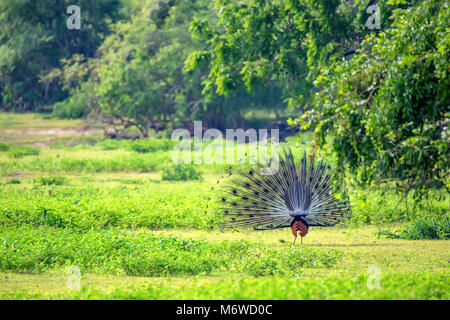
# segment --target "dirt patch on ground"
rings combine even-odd
[[[34,136],[33,140],[38,140],[30,144],[33,146],[41,148],[46,147],[52,145],[57,137],[62,137],[66,138],[71,137],[77,137],[94,135],[103,134],[104,132],[103,130],[98,128],[83,127],[81,128],[56,128],[40,129],[36,128],[25,131],[24,136]],[[42,139],[38,138],[42,135]]]

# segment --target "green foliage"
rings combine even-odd
[[[335,228],[313,228],[301,245],[291,246],[289,229],[282,229],[263,232],[241,229],[218,232],[223,217],[214,214],[215,198],[221,195],[215,188],[219,174],[225,175],[230,165],[202,166],[204,181],[181,181],[174,183],[160,180],[160,172],[141,174],[132,169],[151,165],[156,171],[170,161],[169,139],[152,137],[144,140],[105,140],[95,145],[81,145],[72,147],[44,148],[39,158],[3,159],[0,165],[2,172],[20,173],[27,170],[31,174],[19,179],[20,185],[7,184],[10,178],[4,176],[0,193],[0,272],[4,272],[0,278],[1,298],[82,298],[86,299],[159,298],[297,298],[306,299],[327,298],[366,299],[407,298],[414,299],[423,298],[446,299],[448,295],[448,258],[445,241],[423,242],[378,239],[374,237],[375,227],[355,226],[364,223],[375,223],[379,229],[390,222],[413,221],[409,237],[448,237],[448,200],[438,196],[430,199],[427,205],[406,206],[394,188],[359,188],[350,193],[352,208],[351,226]],[[49,282],[72,265],[80,267],[82,274],[82,290],[68,291],[64,281]],[[380,290],[372,290],[367,287],[367,265],[377,264],[384,270],[396,265],[396,274],[382,273]],[[313,138],[309,133],[297,139],[300,146],[310,146]],[[131,147],[137,142],[149,147],[146,154],[133,151]],[[58,174],[64,174],[71,182],[59,184]],[[416,265],[411,265],[411,261],[421,261]]]
[[[430,217],[430,219],[437,219],[441,214],[447,210],[450,204],[450,200],[442,192],[432,191],[429,195],[429,199],[421,202],[415,202],[412,194],[406,195],[399,193],[394,186],[390,187],[381,187],[377,186],[370,187],[356,188],[350,194],[350,202],[352,206],[351,223],[356,225],[367,224],[383,225],[385,224],[409,221],[414,221],[425,216]]]
[[[247,260],[243,266],[244,269],[249,275],[257,277],[279,274],[283,274],[283,270],[297,270],[297,268],[330,268],[336,265],[342,256],[342,252],[335,249],[321,251],[313,248],[304,247],[304,248],[289,250],[268,250],[262,257],[253,257]]]
[[[443,188],[448,178],[450,165],[449,121],[448,104],[450,97],[448,70],[449,35],[448,31],[449,11],[444,1],[426,0],[409,9],[394,11],[392,26],[385,32],[367,37],[352,59],[335,61],[323,70],[314,83],[322,90],[316,95],[316,107],[301,118],[301,123],[314,126],[320,143],[325,143],[325,137],[332,136],[332,145],[341,166],[341,173],[345,166],[356,173],[356,181],[364,183],[396,180],[398,190],[408,192],[413,189],[417,200],[433,188]]]
[[[251,96],[243,88],[236,90],[226,98],[219,96],[204,96],[203,91],[203,83],[209,70],[206,64],[188,72],[184,71],[184,62],[190,53],[205,48],[205,41],[194,38],[189,34],[189,25],[195,16],[208,17],[210,21],[215,21],[213,4],[210,0],[189,1],[147,0],[128,4],[130,19],[110,25],[112,35],[106,36],[98,51],[100,54],[92,58],[76,54],[69,59],[63,59],[61,68],[55,69],[45,77],[50,81],[57,82],[70,93],[70,97],[54,105],[54,115],[66,118],[83,116],[89,113],[102,121],[117,132],[119,136],[123,136],[129,127],[137,128],[143,137],[147,137],[150,131],[158,131],[184,125],[194,119],[202,119],[205,125],[220,128],[243,124],[243,115],[244,110],[262,108],[279,114],[285,106],[281,98],[281,90],[275,85],[258,87]]]
[[[90,56],[94,55],[103,35],[108,33],[108,21],[119,19],[120,2],[116,0],[104,0],[98,1],[94,4],[89,0],[80,0],[75,3],[81,8],[81,30],[69,30],[66,26],[66,21],[68,17],[67,8],[74,3],[68,0],[60,1],[43,0],[38,3],[32,0],[14,1],[0,0],[0,109],[7,110],[25,111],[36,110],[44,110],[44,106],[65,98],[67,95],[62,86],[51,76],[46,76],[52,69],[60,67],[60,59],[67,58],[76,53]]]
[[[445,240],[450,239],[450,218],[447,216],[442,216],[438,218],[432,218],[428,217],[420,218],[412,222],[402,229],[395,232],[384,230],[380,231],[378,235],[383,235],[388,238],[395,239],[418,240],[427,239],[440,239]]]
[[[76,93],[64,105],[71,106],[82,100],[81,104],[89,106],[89,110],[118,131],[121,136],[128,127],[137,127],[143,137],[147,137],[150,130],[158,131],[167,127],[169,123],[175,122],[196,108],[201,110],[202,101],[199,74],[192,78],[182,72],[182,64],[191,47],[197,45],[190,37],[187,31],[187,26],[194,10],[204,12],[208,2],[164,1],[147,0],[142,2],[134,2],[131,7],[132,19],[111,26],[112,34],[106,38],[100,48],[101,56],[87,61],[72,61],[67,64],[59,77],[63,79],[71,79],[72,70],[81,75],[76,80],[82,79],[86,71],[89,76],[88,81],[82,84],[66,81]]]
[[[114,278],[115,284],[104,286],[110,277],[99,275],[88,275],[89,286],[84,287],[80,290],[66,290],[65,283],[58,287],[54,285],[55,274],[26,276],[8,274],[6,285],[14,284],[16,290],[5,290],[0,294],[1,299],[29,300],[34,299],[63,299],[128,300],[206,300],[222,299],[233,300],[269,300],[273,299],[282,300],[345,300],[349,299],[360,300],[381,300],[392,299],[431,300],[436,299],[449,300],[448,284],[450,279],[448,272],[444,271],[433,272],[429,271],[415,272],[382,272],[380,281],[381,285],[379,289],[373,290],[366,285],[370,275],[365,272],[354,274],[299,275],[298,277],[286,276],[275,276],[256,278],[251,278],[247,276],[214,278],[186,277],[169,278],[166,282],[158,279],[136,283],[133,278]],[[17,282],[23,283],[22,290],[17,290]],[[40,290],[35,290],[38,283]],[[48,283],[53,284],[47,288]]]
[[[88,158],[80,159],[68,157],[61,158],[47,157],[42,157],[38,159],[32,159],[24,161],[10,162],[12,161],[0,162],[0,172],[4,174],[9,174],[18,171],[33,171],[35,170],[43,172],[82,172],[86,173],[91,172],[109,172],[126,171],[149,172],[154,171],[161,167],[163,163],[170,161],[170,155],[166,153],[157,153],[153,154],[148,154],[120,155],[116,157],[102,159]]]
[[[176,145],[176,141],[173,141],[169,139],[164,139],[148,138],[146,139],[138,139],[134,141],[134,142],[130,144],[130,149],[139,153],[143,153],[167,151],[170,150]]]
[[[62,185],[66,183],[67,182],[67,178],[62,176],[47,176],[49,177],[42,176],[37,179],[36,182],[42,185]]]
[[[298,101],[302,104],[309,100],[313,88],[312,83],[321,67],[328,65],[330,56],[337,54],[342,55],[355,41],[353,37],[356,31],[356,15],[352,13],[349,5],[343,1],[297,1],[283,0],[279,1],[257,0],[234,1],[218,0],[216,3],[218,22],[214,23],[203,17],[198,17],[191,25],[191,31],[197,36],[207,41],[208,46],[205,50],[192,52],[185,64],[189,70],[206,63],[210,65],[209,78],[206,82],[205,89],[210,92],[215,91],[220,94],[228,95],[242,84],[251,90],[261,85],[265,87],[272,85],[280,86],[288,100]]]
[[[0,142],[0,152],[4,152],[9,150],[10,149],[10,145],[6,143]]]
[[[181,182],[176,184],[159,182],[125,185],[121,183],[112,186],[101,179],[97,182],[83,181],[82,186],[76,185],[64,186],[52,185],[50,194],[48,186],[34,185],[30,187],[11,186],[0,190],[0,205],[2,209],[0,216],[0,225],[9,226],[29,225],[34,226],[45,226],[49,225],[81,231],[85,231],[91,228],[117,227],[126,228],[135,228],[144,227],[152,229],[175,228],[209,229],[218,225],[220,220],[208,211],[209,198],[212,194],[208,183],[200,184],[196,182]],[[71,179],[71,184],[76,183]]]
[[[150,138],[144,138],[133,140],[106,139],[96,144],[96,146],[102,150],[113,150],[122,149],[129,150],[145,154],[145,153],[162,152],[169,151],[176,145],[176,141],[166,138],[160,138],[152,137]]]
[[[347,168],[356,173],[358,182],[367,183],[393,180],[399,181],[399,191],[415,190],[414,197],[420,200],[427,190],[444,187],[449,175],[449,163],[448,104],[449,98],[448,65],[448,27],[449,15],[446,2],[436,0],[379,2],[383,31],[371,31],[365,25],[367,19],[366,8],[367,2],[357,1],[353,9],[348,1],[236,1],[218,0],[216,4],[218,22],[201,17],[196,18],[191,24],[192,33],[207,42],[206,49],[192,52],[186,62],[186,70],[193,70],[206,64],[210,69],[204,91],[226,95],[234,93],[243,85],[250,89],[273,82],[279,84],[291,106],[309,109],[300,119],[289,123],[314,129],[320,145],[324,145],[328,136],[332,139],[332,147],[337,156],[341,178]]]
[[[201,180],[201,175],[198,171],[195,166],[186,164],[177,164],[171,163],[164,166],[162,170],[162,180],[173,181],[184,181],[197,180]]]
[[[148,172],[156,170],[160,165],[160,161],[164,161],[167,157],[165,154],[160,156],[146,157],[137,157],[121,156],[116,158],[110,159],[69,159],[71,158],[63,159],[59,162],[61,170],[75,172],[103,172],[116,171],[133,170],[141,172]]]
[[[76,94],[67,99],[62,102],[58,102],[53,105],[53,116],[64,119],[74,119],[81,118],[86,115],[87,115],[89,111],[88,107],[86,103],[86,98],[81,94]]]
[[[10,148],[8,152],[8,156],[12,158],[21,158],[25,156],[36,156],[40,154],[40,150],[41,149],[28,146],[15,146],[11,148]]]
[[[11,178],[13,179],[9,179],[7,182],[7,184],[21,184],[21,180],[17,178]]]
[[[300,248],[290,249],[287,255],[284,250],[266,249],[260,244],[243,240],[209,242],[202,240],[180,239],[172,236],[154,235],[141,230],[134,231],[133,233],[112,229],[102,231],[92,230],[82,233],[67,230],[63,231],[49,227],[31,228],[26,226],[18,228],[0,228],[0,271],[40,272],[58,267],[79,266],[83,272],[98,272],[144,276],[215,274],[222,272],[243,272],[255,276],[269,274],[292,274],[304,268],[328,268],[334,266],[339,260],[341,253],[337,249],[330,250],[319,248]]]
[[[126,140],[110,139],[106,139],[99,142],[95,145],[96,147],[102,150],[110,150],[125,149],[129,147],[130,145],[130,141]]]

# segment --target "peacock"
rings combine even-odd
[[[316,161],[314,152],[308,159],[305,150],[297,166],[290,148],[286,147],[280,153],[277,171],[272,166],[267,167],[256,160],[256,166],[250,166],[245,170],[239,171],[238,178],[231,179],[231,183],[222,188],[221,203],[219,213],[232,216],[231,221],[227,222],[223,227],[253,226],[255,230],[269,230],[279,228],[291,227],[294,238],[293,246],[299,233],[301,240],[308,232],[310,226],[331,226],[341,223],[343,219],[349,217],[350,205],[348,199],[343,201],[334,196],[331,180],[334,170],[322,159]]]

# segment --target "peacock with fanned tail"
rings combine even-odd
[[[271,167],[263,166],[260,162],[256,162],[256,167],[239,172],[239,177],[232,180],[232,185],[224,186],[223,191],[226,195],[221,198],[222,206],[219,213],[233,216],[230,222],[222,227],[252,226],[257,230],[269,230],[278,228],[291,227],[294,238],[294,245],[298,235],[302,238],[307,234],[310,226],[332,226],[342,222],[342,218],[349,218],[348,212],[350,208],[349,201],[341,201],[334,196],[331,180],[334,171],[326,163],[323,159],[316,161],[314,154],[307,159],[305,150],[298,166],[296,166],[291,150],[287,148],[280,152],[279,163],[277,170]],[[262,170],[266,170],[264,175]]]

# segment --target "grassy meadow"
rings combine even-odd
[[[56,120],[35,113],[23,115],[2,113],[0,119],[0,299],[450,299],[450,285],[449,198],[439,194],[416,206],[409,204],[388,186],[357,187],[348,181],[352,215],[344,226],[329,228],[312,228],[301,244],[292,247],[292,236],[289,229],[259,232],[248,229],[221,230],[222,217],[214,214],[217,199],[220,195],[217,185],[226,182],[229,166],[215,164],[178,167],[170,164],[173,142],[166,138],[154,137],[143,141],[105,140],[102,130],[94,124],[87,125],[79,120]],[[81,286],[80,290],[67,287],[67,271],[73,265],[81,271]],[[299,150],[310,147],[310,134],[289,138],[288,143]],[[231,170],[237,171],[240,165],[234,165]]]

